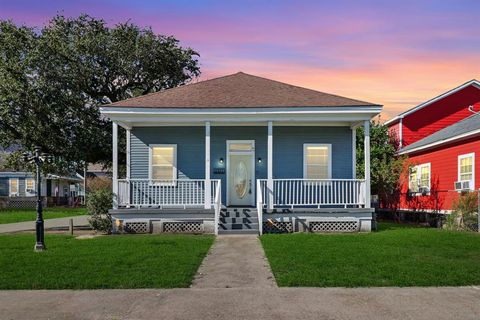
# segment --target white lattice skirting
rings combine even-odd
[[[291,222],[287,222],[268,220],[270,221],[263,222],[263,232],[266,233],[292,233],[293,231],[293,223]]]
[[[134,221],[130,222],[126,221],[124,225],[124,231],[128,233],[150,233],[150,225],[149,221]]]
[[[192,222],[181,221],[177,222],[164,222],[163,225],[163,232],[166,233],[203,233],[204,231],[204,227],[202,222]]]
[[[320,232],[318,233],[327,232],[359,232],[359,221],[351,220],[345,221],[313,221],[309,222],[309,230],[312,232]]]

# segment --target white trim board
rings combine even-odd
[[[472,179],[470,180],[472,184],[472,186],[471,190],[475,190],[475,152],[473,152],[471,153],[458,155],[457,160],[457,181],[462,181],[460,178],[460,161],[465,158],[472,157]]]
[[[152,177],[152,164],[153,148],[158,147],[173,147],[173,165],[172,180],[176,180],[178,175],[177,160],[177,144],[149,144],[148,146],[149,150],[148,173],[148,179],[150,180],[154,180]],[[159,183],[159,185],[175,185],[175,181],[171,184],[165,183]]]
[[[229,177],[230,155],[251,155],[252,161],[251,165],[252,165],[251,189],[252,190],[251,197],[251,206],[255,205],[256,186],[255,173],[256,168],[255,157],[256,153],[255,146],[255,140],[226,140],[226,169],[225,173],[226,191],[226,206],[232,205],[230,203],[230,188]],[[253,149],[249,151],[244,151],[230,152],[229,145],[234,143],[250,143]]]
[[[332,144],[312,143],[304,143],[303,146],[303,177],[304,179],[308,179],[310,178],[306,177],[307,173],[306,152],[307,148],[310,147],[327,147],[328,155],[328,166],[327,179],[332,179]]]
[[[407,154],[427,149],[450,142],[466,138],[468,138],[477,134],[480,134],[480,129],[472,131],[469,132],[442,140],[430,143],[430,144],[425,145],[414,148],[409,150],[405,150],[405,151],[400,150],[398,154],[400,155]]]

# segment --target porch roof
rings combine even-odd
[[[201,109],[206,108],[210,109],[215,108],[282,108],[305,107],[363,107],[374,106],[379,107],[379,105],[363,101],[357,100],[300,87],[248,74],[239,71],[238,73],[182,86],[116,102],[102,107],[103,110],[110,107],[121,108],[172,108]]]

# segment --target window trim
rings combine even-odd
[[[28,188],[28,184],[27,182],[28,180],[32,180],[33,182],[33,186],[32,190],[34,191],[33,195],[37,194],[36,193],[36,188],[35,179],[33,178],[25,178],[25,195],[27,196],[33,194],[29,192],[27,192]]]
[[[457,181],[462,181],[460,178],[461,174],[461,170],[460,163],[462,159],[472,157],[472,179],[470,180],[472,184],[470,191],[471,190],[475,190],[475,152],[470,153],[458,155],[457,166]]]
[[[332,144],[312,143],[304,143],[303,146],[303,179],[310,179],[308,178],[307,177],[307,157],[306,155],[308,146],[309,147],[327,147],[328,153],[328,180],[332,179]],[[315,180],[317,179],[313,179],[311,180]]]
[[[20,187],[19,182],[19,178],[9,178],[9,197],[15,196],[19,196],[20,194],[19,189]],[[16,180],[17,186],[17,191],[16,193],[12,193],[12,181],[15,180]]]
[[[430,194],[431,186],[431,178],[432,180],[431,171],[431,164],[429,161],[428,163],[424,163],[413,166],[417,171],[417,182],[420,182],[421,180],[421,169],[424,167],[428,167],[429,178],[428,185],[429,192],[426,194]],[[409,172],[408,181],[408,189],[411,190],[410,188],[411,184],[411,175]],[[422,194],[418,191],[413,191],[410,193],[415,193],[416,195],[420,195]],[[419,188],[422,187],[421,185]]]
[[[154,179],[152,178],[153,170],[152,164],[153,156],[153,148],[158,147],[173,147],[173,169],[172,180],[176,180],[178,176],[177,159],[177,144],[150,144],[149,147],[149,167],[148,171],[149,183],[153,185],[170,186],[174,186],[176,185],[176,181],[172,181],[172,183],[169,183],[153,182]]]

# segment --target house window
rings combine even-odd
[[[471,186],[470,188],[472,189],[475,187],[473,186],[474,180],[474,164],[475,162],[474,157],[474,153],[469,153],[471,154],[460,155],[458,158],[458,181],[470,181],[472,185]]]
[[[304,144],[304,167],[303,174],[305,179],[331,179],[331,144]]]
[[[35,193],[35,180],[30,178],[29,178],[25,180],[25,187],[26,193]]]
[[[163,184],[167,183],[168,184],[173,182],[171,181],[164,181],[166,180],[173,180],[177,178],[176,158],[177,154],[177,146],[172,144],[173,145],[152,145],[150,148],[150,169],[149,180],[163,180],[163,181],[154,181],[154,182]]]
[[[430,163],[425,164],[421,164],[411,168],[409,178],[409,188],[410,192],[420,192],[419,188],[428,188],[430,191],[430,181],[431,176]]]
[[[19,194],[19,190],[18,188],[19,182],[18,178],[10,178],[9,181],[9,195],[12,196],[18,196]]]

